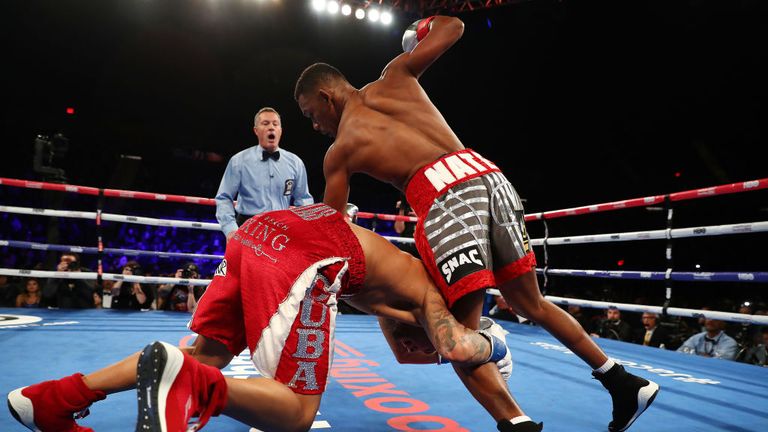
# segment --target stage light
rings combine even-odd
[[[372,8],[368,11],[368,16],[369,20],[373,22],[377,22],[378,21],[380,17],[380,13],[378,9]]]
[[[386,11],[381,13],[381,17],[380,17],[382,24],[387,25],[391,23],[393,18],[391,13]]]
[[[351,14],[352,10],[351,6],[347,4],[344,4],[341,8],[341,12],[344,16],[348,16]]]
[[[622,266],[624,265],[625,261],[622,259],[621,259],[617,261],[617,265],[621,267]]]
[[[67,107],[65,111],[66,111],[66,114],[70,115],[74,115],[75,113],[75,109],[72,107]]]
[[[312,6],[316,11],[321,12],[326,9],[326,0],[313,0],[312,2]]]
[[[339,4],[336,0],[332,0],[327,3],[327,9],[330,14],[336,14],[339,10]]]
[[[360,20],[365,18],[365,12],[363,9],[359,8],[355,11],[355,17]]]

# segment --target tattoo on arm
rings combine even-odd
[[[465,360],[458,363],[470,365],[485,363],[490,355],[490,344],[488,340],[477,332],[468,329],[459,323],[451,313],[446,309],[442,301],[429,300],[436,307],[430,308],[434,311],[427,314],[427,324],[428,330],[432,331],[436,349],[441,353],[449,353],[458,349],[457,355]]]

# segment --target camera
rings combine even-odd
[[[67,271],[75,271],[80,270],[80,265],[79,261],[71,261],[67,263]]]
[[[42,176],[45,180],[59,182],[67,182],[65,171],[61,168],[57,167],[64,159],[69,150],[69,139],[59,132],[51,136],[42,134],[36,136],[34,145],[33,170]]]
[[[197,265],[191,263],[186,265],[182,268],[181,274],[181,278],[184,279],[188,279],[195,278],[199,275],[199,271]]]

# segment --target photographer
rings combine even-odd
[[[112,296],[111,307],[115,309],[129,309],[133,310],[150,309],[154,298],[151,289],[145,285],[135,282],[127,282],[120,280],[115,282],[111,290]],[[137,261],[129,261],[123,268],[122,275],[129,275],[142,276],[144,275],[141,267]]]
[[[197,300],[204,294],[205,287],[197,287],[190,284],[185,285],[179,284],[164,284],[159,287],[158,292],[158,302],[157,309],[175,311],[194,313],[197,305]],[[188,263],[176,271],[174,277],[180,279],[200,279],[199,267],[193,263]]]
[[[71,309],[94,308],[94,286],[89,281],[72,279],[49,279],[46,283],[42,295],[42,304],[46,306],[64,309]],[[76,253],[66,252],[60,256],[60,262],[57,264],[56,271],[63,272],[81,272],[80,258]]]
[[[590,334],[593,336],[623,341],[627,342],[631,342],[632,338],[632,329],[630,325],[621,319],[621,311],[614,306],[610,306],[606,311],[606,317],[600,321],[594,333]]]

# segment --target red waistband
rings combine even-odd
[[[443,156],[437,160],[420,168],[411,178],[406,189],[406,199],[418,216],[424,215],[430,208],[435,198],[441,196],[447,189],[465,181],[493,172],[501,172],[497,166],[471,149],[463,149]]]

